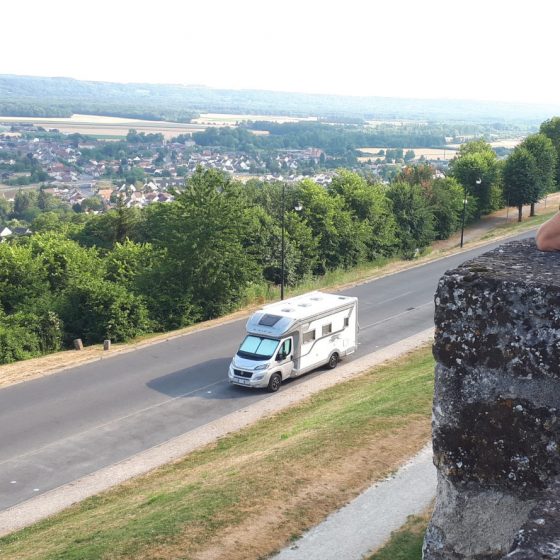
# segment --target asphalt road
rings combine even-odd
[[[93,472],[248,405],[256,400],[275,397],[266,392],[230,386],[227,380],[227,366],[243,337],[246,318],[137,350],[0,390],[0,511]],[[498,245],[496,243],[382,278],[341,292],[359,298],[360,345],[354,356],[362,356],[424,330],[433,324],[433,297],[438,280],[445,271]],[[320,370],[287,383],[303,383],[312,376],[321,374]],[[534,235],[525,233],[518,238]]]

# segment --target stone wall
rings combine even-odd
[[[560,558],[560,527],[556,505],[559,494],[556,478],[560,473],[559,436],[560,432],[560,254],[538,252],[532,239],[507,244],[447,272],[440,280],[436,294],[434,355],[437,361],[433,414],[433,440],[434,462],[438,470],[438,486],[435,510],[424,541],[424,560],[479,560],[509,558]]]

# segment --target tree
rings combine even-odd
[[[427,193],[427,197],[434,217],[434,226],[436,234],[436,239],[446,239],[459,228],[461,221],[463,206],[463,189],[458,183],[456,179],[450,177],[443,179],[436,179]]]
[[[0,310],[7,314],[11,314],[22,309],[30,302],[47,294],[49,285],[47,279],[47,275],[42,263],[39,259],[34,258],[30,246],[7,243],[0,243]]]
[[[29,240],[28,245],[32,258],[39,263],[52,293],[61,292],[71,283],[81,279],[85,281],[89,278],[101,277],[103,265],[96,249],[84,248],[74,241],[67,238],[64,234],[53,232],[32,235]]]
[[[536,168],[536,183],[534,193],[536,198],[531,203],[531,209],[530,216],[535,216],[535,203],[539,200],[546,194],[553,191],[556,182],[555,179],[557,154],[552,141],[548,137],[543,134],[534,134],[529,136],[521,143],[521,147],[525,148],[532,155],[535,160]]]
[[[39,233],[49,231],[60,231],[63,222],[62,222],[58,213],[52,212],[43,212],[36,217],[33,221],[31,225],[32,232]]]
[[[427,201],[423,194],[421,187],[403,182],[394,182],[387,191],[387,195],[391,200],[397,224],[397,237],[399,241],[399,247],[404,257],[409,259],[414,257],[419,251],[427,246],[435,239],[434,218]]]
[[[345,204],[345,209],[351,212],[354,221],[364,226],[366,231],[367,258],[371,260],[392,254],[395,249],[395,240],[397,226],[391,208],[391,204],[385,193],[385,188],[378,184],[369,183],[357,174],[346,170],[338,170],[329,188],[330,192],[341,197]]]
[[[399,172],[396,178],[396,181],[403,181],[412,185],[416,184],[424,188],[430,187],[433,182],[435,170],[430,164],[417,164],[415,165],[409,165]]]
[[[301,216],[311,229],[318,243],[318,261],[315,273],[322,274],[327,270],[350,267],[364,260],[367,254],[368,225],[354,218],[343,197],[334,191],[326,191],[323,187],[308,179],[303,179],[294,190],[294,194],[302,205]]]
[[[459,150],[458,157],[451,161],[450,167],[453,175],[465,189],[467,193],[475,197],[476,205],[476,217],[486,214],[501,206],[501,193],[498,181],[499,175],[498,171],[499,167],[497,157],[490,145],[483,141],[479,140],[466,143]]]
[[[36,191],[24,191],[19,189],[14,198],[14,205],[12,215],[15,218],[31,222],[33,219],[28,219],[32,214],[35,218],[38,210],[37,204],[38,200],[38,195]]]
[[[538,193],[538,178],[537,165],[534,157],[528,150],[522,147],[518,146],[507,159],[504,165],[503,174],[505,193],[510,204],[518,207],[518,221],[521,222],[522,218],[523,205],[528,204],[534,201]]]
[[[549,138],[552,142],[557,154],[556,177],[556,186],[560,185],[560,117],[554,117],[550,119],[543,122],[540,127],[540,132]]]
[[[153,239],[153,243],[165,250],[170,264],[173,268],[172,274],[181,281],[180,295],[187,296],[200,311],[203,318],[208,319],[230,310],[244,292],[247,286],[260,272],[254,260],[244,253],[243,241],[247,236],[247,216],[245,212],[245,199],[241,187],[228,176],[215,170],[204,170],[200,168],[186,181],[185,190],[178,197],[164,217],[166,221],[160,229],[161,235]]]
[[[101,211],[103,208],[103,201],[100,196],[94,195],[83,200],[81,204],[81,208],[82,212],[87,212],[88,210],[95,211]]]
[[[11,212],[11,206],[9,202],[5,198],[1,197],[0,198],[0,224],[4,224],[2,223],[7,220]]]
[[[117,243],[122,243],[127,239],[137,239],[140,235],[139,227],[140,219],[140,215],[138,209],[132,208],[127,208],[124,202],[124,198],[121,194],[117,200],[116,208],[105,213],[91,216],[86,221],[83,228],[75,237],[80,244],[88,246],[95,246],[110,249]]]

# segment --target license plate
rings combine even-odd
[[[249,384],[249,381],[245,379],[236,379],[236,382],[240,384],[246,385]]]

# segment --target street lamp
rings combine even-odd
[[[462,223],[461,232],[460,247],[463,248],[464,236],[464,230],[466,213],[467,197],[467,188],[465,184],[464,187],[464,197],[463,202]],[[482,181],[480,178],[475,181],[476,185],[480,185]]]
[[[281,208],[282,212],[281,221],[281,300],[285,299],[284,298],[285,276],[285,190],[286,184],[282,182],[282,199]],[[301,211],[302,207],[301,203],[297,203],[294,208],[295,211]]]

